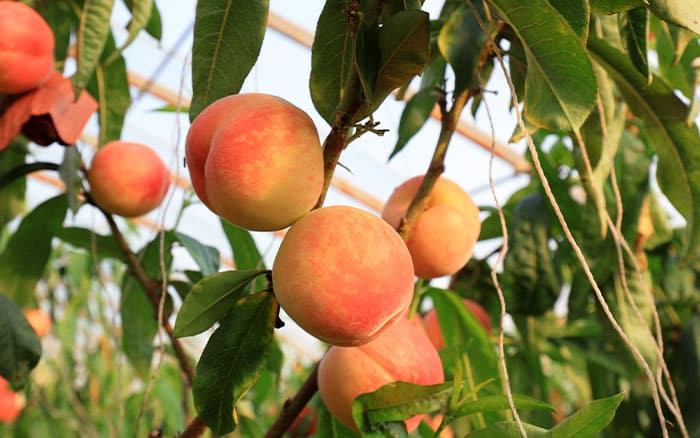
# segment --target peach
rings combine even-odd
[[[436,310],[433,308],[424,315],[423,319],[427,334],[430,339],[438,350],[445,348],[445,342],[441,330]],[[483,307],[474,301],[467,299],[462,300],[467,309],[472,313],[482,326],[488,335],[490,335],[492,331],[491,323],[489,315]]]
[[[425,211],[423,211],[409,235],[407,245],[412,257],[416,275],[423,278],[431,278],[454,274],[467,263],[471,256],[481,228],[478,208],[467,193],[454,182],[441,177],[437,181],[432,191]],[[385,205],[382,216],[393,228],[398,228],[402,218],[405,214],[422,181],[422,175],[408,180],[395,189]]]
[[[387,384],[397,381],[426,385],[443,383],[444,379],[443,369],[438,353],[423,330],[413,323],[403,319],[384,332],[372,342],[356,347],[331,347],[320,362],[318,374],[318,383],[320,395],[329,411],[341,422],[352,429],[358,430],[354,422],[351,409],[353,400],[362,394],[374,391]],[[405,421],[409,432],[417,428],[424,415],[417,415]]]
[[[52,326],[52,322],[50,316],[46,313],[39,309],[31,309],[24,312],[26,318],[31,326],[39,337],[43,337],[50,332]]]
[[[8,388],[9,384],[3,377],[0,377],[0,423],[14,421],[19,415],[24,405],[24,399]]]
[[[249,93],[228,96],[214,102],[198,115],[191,125],[186,142],[186,160],[194,190],[203,203],[212,211],[234,225],[254,231],[271,231],[286,228],[306,213],[315,205],[323,187],[324,169],[322,150],[316,128],[309,116],[299,108],[283,99],[265,94]]]
[[[23,93],[39,86],[48,79],[54,68],[54,52],[55,40],[52,30],[40,14],[30,7],[22,3],[3,0],[0,4],[0,29],[2,29],[2,38],[0,38],[0,93],[11,94]]]
[[[125,217],[132,217],[144,215],[157,207],[165,197],[169,186],[169,173],[168,169],[160,158],[151,148],[143,144],[119,141],[114,141],[106,144],[100,148],[93,158],[88,175],[92,197],[97,205],[107,212]]]
[[[348,346],[366,343],[400,318],[410,304],[413,293],[413,269],[410,256],[403,241],[392,228],[378,217],[358,208],[346,206],[332,206],[315,210],[303,217],[291,227],[282,242],[275,259],[272,271],[273,285],[276,297],[284,310],[298,325],[320,340],[336,345]]]

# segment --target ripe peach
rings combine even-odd
[[[438,350],[445,348],[445,342],[440,327],[436,310],[433,308],[424,315],[423,319],[427,334],[430,339]],[[467,308],[476,318],[482,326],[488,335],[490,335],[492,331],[491,323],[489,315],[483,307],[474,301],[467,299],[463,299],[462,301]]]
[[[186,159],[194,190],[205,205],[232,224],[251,230],[268,231],[283,229],[292,224],[315,205],[323,186],[324,163],[318,133],[310,117],[300,109],[283,99],[266,94],[250,93],[224,97],[211,104],[196,117],[189,130],[186,143]]]
[[[36,88],[48,79],[54,67],[54,50],[55,40],[52,30],[40,14],[30,7],[19,2],[3,1],[0,4],[0,29],[2,29],[2,38],[0,38],[0,93],[11,94],[19,94]]]
[[[14,421],[19,415],[24,405],[23,397],[17,396],[19,395],[8,388],[9,384],[3,377],[0,377],[0,423]]]
[[[97,204],[107,212],[126,217],[133,217],[143,215],[160,205],[166,194],[169,186],[169,171],[158,155],[150,148],[144,144],[119,141],[113,141],[102,146],[94,156],[88,175],[92,197]]]
[[[52,326],[52,322],[50,316],[46,313],[39,309],[31,309],[24,312],[26,318],[31,326],[39,337],[43,337],[50,332]]]
[[[356,347],[331,347],[319,364],[318,381],[320,395],[330,412],[341,422],[352,429],[357,430],[351,411],[352,402],[358,395],[374,391],[391,382],[400,381],[425,385],[439,384],[444,381],[443,369],[438,353],[423,330],[413,323],[403,319],[384,332],[372,342]],[[405,422],[410,432],[417,427],[423,416],[416,415]]]
[[[284,238],[273,265],[272,274],[275,294],[281,306],[294,321],[315,337],[331,344],[347,346],[366,343],[401,317],[410,303],[413,293],[413,269],[410,256],[403,241],[391,227],[379,218],[363,210],[347,206],[331,206],[312,211],[293,225]]]
[[[423,278],[431,278],[453,274],[465,265],[471,256],[481,228],[478,208],[467,193],[455,183],[445,178],[439,178],[432,191],[426,208],[411,231],[407,244],[413,260],[416,275]],[[398,227],[422,181],[422,175],[408,180],[396,188],[386,203],[382,216],[394,228]]]

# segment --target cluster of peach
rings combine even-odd
[[[0,423],[14,421],[20,414],[25,405],[25,401],[24,396],[11,390],[7,381],[2,377],[0,377]],[[51,331],[52,321],[48,314],[38,309],[31,309],[24,312],[27,320],[39,337],[43,337]]]
[[[331,413],[349,427],[355,428],[351,413],[351,403],[357,396],[396,380],[426,385],[444,382],[444,374],[438,353],[422,326],[407,319],[408,308],[412,299],[415,275],[430,278],[454,273],[468,261],[480,230],[479,211],[471,199],[457,184],[442,178],[437,181],[425,211],[421,215],[406,243],[395,230],[418,189],[423,178],[417,176],[398,187],[387,203],[382,219],[366,211],[348,206],[332,206],[313,209],[324,185],[324,161],[318,134],[312,120],[300,109],[283,99],[265,94],[251,93],[225,97],[209,105],[193,122],[186,140],[186,160],[195,192],[205,205],[228,222],[249,230],[262,231],[280,230],[291,225],[281,244],[272,269],[273,288],[280,305],[297,324],[319,339],[332,345],[321,361],[318,380],[321,396]],[[421,417],[406,421],[409,429],[415,429]]]

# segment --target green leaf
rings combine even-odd
[[[335,122],[335,111],[341,100],[344,87],[349,75],[352,74],[354,42],[347,21],[347,12],[351,0],[327,0],[320,14],[316,29],[311,55],[310,92],[313,103],[317,111],[330,126]]]
[[[551,129],[578,129],[588,117],[596,102],[597,84],[591,62],[579,37],[572,29],[567,22],[547,0],[534,0],[524,3],[518,0],[491,0],[492,3],[517,34],[524,47],[528,62],[524,99],[525,105],[524,111],[529,121],[539,126]]]
[[[132,17],[127,26],[128,34],[126,41],[123,44],[117,51],[120,52],[130,45],[136,38],[140,31],[144,29],[150,20],[154,4],[154,0],[129,0],[129,9],[132,13]]]
[[[319,417],[316,436],[332,438],[360,438],[362,435],[349,429],[333,417],[325,406],[321,406],[319,410]]]
[[[64,156],[58,171],[61,179],[66,187],[66,193],[69,209],[75,214],[80,206],[78,195],[80,193],[82,180],[79,174],[81,159],[78,149],[74,147],[64,148]]]
[[[689,127],[684,123],[688,108],[663,81],[654,76],[651,84],[647,86],[645,77],[641,75],[624,54],[598,39],[592,38],[589,42],[589,47],[597,62],[606,69],[617,85],[632,111],[643,120],[645,132],[659,157],[657,173],[657,179],[663,192],[687,221],[688,244],[684,252],[687,259],[692,260],[700,256],[700,214],[697,213],[700,208],[700,137],[695,126]]]
[[[411,97],[404,107],[399,124],[398,133],[398,139],[396,144],[388,159],[389,161],[399,152],[403,149],[408,142],[423,126],[429,118],[439,95],[437,91],[431,88],[427,88],[420,91]]]
[[[468,438],[521,438],[521,433],[518,424],[512,421],[507,422],[501,422],[493,424],[482,429],[476,430],[468,434]],[[529,438],[544,437],[548,437],[549,435],[547,430],[527,423],[523,423],[523,426]]]
[[[265,365],[267,352],[272,341],[274,325],[279,307],[272,294],[268,292],[260,292],[240,300],[210,338],[196,367],[193,389],[194,400],[198,414],[214,433],[220,435],[231,432],[235,429],[234,408],[245,393],[255,382]]]
[[[693,98],[698,70],[693,66],[693,62],[700,54],[700,46],[696,43],[687,45],[682,49],[683,32],[690,32],[683,29],[664,22],[654,17],[650,17],[651,31],[655,34],[656,52],[658,59],[658,74],[668,83],[671,88],[677,88],[688,98]]]
[[[378,41],[378,34],[377,29],[373,26],[369,26],[362,21],[358,26],[354,54],[354,63],[362,88],[364,94],[365,100],[372,101],[378,71],[378,67],[380,60],[380,51]]]
[[[446,383],[435,385],[420,385],[403,382],[394,382],[383,386],[375,391],[362,394],[355,399],[352,405],[352,416],[361,431],[368,432],[376,429],[376,424],[388,422],[401,421],[412,417],[417,414],[426,414],[444,409],[452,389],[452,383]]]
[[[195,284],[187,295],[178,314],[174,330],[175,336],[179,337],[196,335],[207,329],[227,315],[231,310],[235,302],[245,295],[245,287],[257,277],[267,272],[260,270],[239,270],[222,272],[207,276]]]
[[[220,218],[220,220],[223,230],[232,250],[235,263],[237,269],[266,269],[264,261],[249,231],[243,229],[235,226]]]
[[[162,37],[162,25],[160,13],[156,3],[151,0],[144,1],[140,3],[151,3],[150,15],[143,29],[144,30],[155,39],[160,41]],[[133,0],[124,0],[127,7],[133,13]],[[137,15],[143,17],[143,8],[146,6],[142,4],[138,6],[141,10],[137,11]],[[131,26],[130,22],[129,26]]]
[[[550,310],[559,294],[560,288],[559,282],[556,276],[553,260],[553,255],[549,247],[549,230],[552,219],[552,214],[543,194],[535,193],[524,197],[516,206],[509,224],[509,249],[504,261],[504,290],[509,311],[519,315],[538,315]]]
[[[588,0],[549,0],[550,4],[564,17],[573,30],[579,37],[584,44],[588,37],[590,18],[590,5]]]
[[[129,360],[134,366],[142,378],[148,376],[152,361],[153,348],[153,341],[158,329],[156,318],[157,312],[143,287],[134,276],[129,273],[124,278],[122,285],[122,298],[121,313],[123,332],[122,341],[125,354]],[[160,233],[137,254],[147,276],[152,279],[162,279],[161,264],[161,238]],[[163,236],[163,264],[167,272],[172,262],[171,247],[175,239],[173,233],[167,231]],[[169,317],[165,313],[164,318]]]
[[[602,399],[593,401],[588,405],[567,418],[551,430],[549,435],[553,438],[583,438],[593,436],[604,429],[613,419],[616,411],[625,395],[621,393],[616,395]]]
[[[131,105],[131,96],[129,87],[125,60],[121,55],[117,55],[114,39],[111,33],[107,36],[100,64],[95,65],[95,70],[87,86],[88,92],[97,99],[99,105],[98,112],[99,134],[98,145],[103,145],[107,142],[120,139],[126,113]],[[106,60],[112,56],[116,56],[108,64]]]
[[[410,81],[413,77],[421,72],[429,60],[430,32],[430,22],[428,14],[422,11],[412,10],[406,10],[398,13],[388,19],[378,33],[378,42],[380,53],[379,62],[376,79],[372,95],[372,100],[367,102],[370,112],[377,108],[392,91]],[[363,118],[366,114],[361,111],[357,119]]]
[[[612,14],[626,11],[644,5],[644,0],[590,0],[591,13],[595,15],[604,14]]]
[[[218,248],[203,244],[196,239],[183,233],[176,231],[174,234],[176,239],[185,247],[200,268],[204,277],[218,272],[220,264],[220,257]]]
[[[480,25],[476,20],[470,8],[463,4],[452,13],[449,19],[442,28],[437,40],[440,52],[451,66],[455,76],[454,93],[458,94],[473,85],[471,80],[476,79],[474,74],[480,60],[481,53],[487,41],[486,36],[482,30]],[[483,14],[483,6],[481,2],[472,3],[484,22]]]
[[[123,252],[116,242],[113,236],[97,234],[92,230],[86,228],[76,227],[65,227],[57,230],[55,236],[64,242],[74,247],[83,249],[90,254],[96,254],[98,258],[110,258],[126,262],[126,258]]]
[[[11,236],[5,248],[4,252],[0,254],[0,290],[21,306],[31,303],[34,297],[34,290],[37,283],[42,277],[51,253],[51,244],[52,238],[61,227],[67,211],[67,201],[65,195],[59,195],[44,202],[36,207],[24,218],[15,232]]]
[[[191,122],[206,106],[219,99],[238,92],[256,61],[259,54],[266,28],[269,4],[269,0],[199,0],[197,4],[194,31],[192,70],[193,95],[190,110]]]
[[[56,62],[64,62],[67,58],[71,35],[71,31],[78,26],[79,18],[75,11],[71,7],[70,3],[62,1],[56,2],[42,2],[34,5],[38,11],[50,26],[54,34],[55,44],[54,54]]]
[[[110,30],[109,24],[114,3],[114,0],[84,0],[77,35],[76,50],[77,70],[72,78],[74,86],[79,89],[83,89],[92,75],[99,60],[108,37]]]
[[[663,20],[687,29],[700,35],[700,3],[695,1],[679,0],[648,0],[649,9],[656,15]]]
[[[649,22],[648,11],[644,6],[627,11],[624,23],[621,28],[624,43],[632,61],[641,74],[647,78],[647,83],[650,83],[652,79],[652,73],[647,58],[647,40],[649,32]]]
[[[504,410],[509,410],[510,406],[506,395],[491,395],[489,396],[480,397],[476,400],[467,401],[461,405],[455,410],[449,413],[452,417],[457,418],[481,412]],[[513,402],[517,410],[541,410],[554,412],[555,410],[552,406],[547,403],[525,395],[513,394]]]
[[[0,185],[0,230],[15,217],[23,211],[25,203],[26,179],[23,175],[14,179],[6,185]],[[27,151],[25,143],[15,138],[8,147],[0,152],[0,175],[5,175],[5,173],[24,164],[25,162]]]
[[[42,351],[41,343],[36,333],[32,328],[19,307],[0,291],[0,375],[7,379],[15,387],[22,387],[27,378],[29,372],[38,364]]]

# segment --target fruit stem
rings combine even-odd
[[[282,436],[296,418],[303,408],[311,399],[318,390],[318,383],[317,378],[319,363],[316,364],[308,377],[293,397],[285,402],[280,413],[275,422],[265,434],[265,438],[278,438]]]

